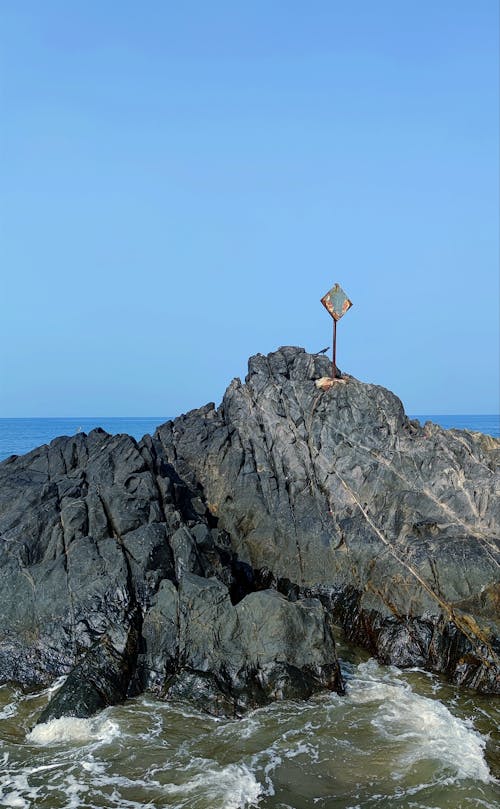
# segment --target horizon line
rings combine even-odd
[[[169,416],[161,415],[127,415],[123,416],[119,415],[90,415],[68,416],[55,415],[51,416],[0,416],[0,420],[13,420],[58,419],[62,420],[111,419],[156,419],[161,418],[169,420],[191,411],[180,411],[177,416],[167,415]],[[450,412],[446,413],[430,412],[422,413],[410,413],[405,410],[405,415],[410,416],[491,416],[496,416],[500,417],[500,412],[480,413],[477,412],[463,413]]]

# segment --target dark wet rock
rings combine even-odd
[[[348,638],[363,645],[384,662],[425,667],[448,674],[455,682],[489,692],[499,692],[498,561],[499,512],[498,462],[500,442],[478,434],[409,422],[396,395],[345,375],[327,391],[318,391],[313,381],[330,373],[330,360],[287,347],[267,356],[252,357],[246,382],[232,381],[218,410],[212,404],[168,422],[139,443],[127,435],[109,436],[101,430],[66,438],[0,464],[0,680],[46,685],[62,674],[69,675],[49,714],[90,710],[148,689],[165,698],[188,698],[211,711],[237,715],[249,707],[282,697],[304,697],[321,687],[342,689],[331,632],[331,619],[342,626]]]
[[[89,717],[105,707],[121,702],[126,698],[130,680],[135,670],[140,629],[139,611],[135,611],[128,627],[117,627],[103,635],[85,654],[82,661],[74,668],[39,717],[38,722],[42,723],[68,715],[84,718]]]
[[[273,590],[250,593],[236,605],[232,605],[228,589],[219,581],[186,574],[181,581],[176,599],[170,601],[171,626],[178,615],[178,670],[173,677],[166,677],[158,692],[163,696],[194,700],[206,709],[218,713],[222,701],[225,713],[237,716],[249,708],[265,704],[274,699],[309,697],[315,691],[322,688],[341,691],[342,683],[335,655],[335,646],[330,626],[321,603],[313,598],[293,603]]]
[[[194,701],[207,711],[237,716],[245,710],[279,698],[306,698],[319,689],[342,691],[343,686],[335,653],[335,646],[328,616],[319,600],[306,598],[294,604],[274,590],[252,592],[234,604],[229,590],[219,579],[202,577],[185,571],[177,587],[170,581],[162,582],[151,609],[147,612],[142,629],[144,644],[138,663],[138,690],[148,689],[164,699],[180,698]]]

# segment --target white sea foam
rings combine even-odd
[[[3,707],[0,711],[0,720],[8,719],[16,715],[18,711],[18,707],[15,702],[11,702]]]
[[[14,790],[12,792],[1,795],[2,799],[2,805],[6,807],[16,807],[16,809],[29,809],[30,805],[28,801],[24,798],[23,798],[21,793]]]
[[[89,787],[77,781],[77,779],[70,773],[65,780],[63,790],[68,799],[68,803],[66,803],[65,809],[78,809],[81,805],[81,794],[89,791]]]
[[[246,807],[256,806],[262,794],[262,788],[252,772],[246,765],[231,764],[221,769],[214,769],[208,768],[183,784],[177,785],[165,785],[164,790],[169,794],[192,795],[199,792],[204,801],[209,800],[222,809],[246,809]]]
[[[10,774],[0,777],[0,805],[7,807],[16,807],[16,809],[30,809],[38,795],[40,788],[31,787],[26,773],[21,773],[13,775]]]
[[[66,680],[68,675],[63,675],[58,678],[46,689],[46,694],[50,695],[59,690]]]
[[[252,737],[260,728],[259,723],[256,718],[251,715],[240,720],[241,724],[238,728],[239,733],[239,737],[243,739],[248,739]],[[221,734],[224,735],[227,731],[226,727],[221,727]]]
[[[380,667],[374,660],[358,666],[358,676],[351,680],[348,687],[348,697],[356,704],[379,702],[371,723],[384,738],[401,744],[404,749],[399,760],[405,769],[419,760],[436,760],[454,772],[454,777],[458,779],[469,778],[487,782],[492,780],[484,755],[486,739],[472,727],[472,723],[454,716],[440,701],[415,694],[409,685],[399,678],[397,670]]]
[[[59,690],[66,680],[68,675],[62,675],[54,681],[51,685],[40,691],[35,691],[31,693],[22,696],[23,701],[38,700],[42,697],[46,696],[51,697],[55,692]]]
[[[106,771],[106,767],[103,761],[96,760],[91,753],[87,758],[87,759],[82,761],[81,765],[83,770],[91,775],[95,779],[98,777],[104,776]]]
[[[37,725],[27,734],[26,738],[29,743],[41,746],[71,742],[109,741],[120,733],[119,728],[116,723],[102,717],[88,719],[72,717],[62,717]]]
[[[285,754],[285,758],[291,759],[300,756],[307,756],[308,760],[312,762],[317,762],[319,759],[319,751],[317,746],[303,741],[298,741],[295,746],[288,750]]]

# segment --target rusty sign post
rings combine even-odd
[[[337,367],[336,366],[336,336],[337,322],[348,310],[352,306],[352,302],[348,298],[338,283],[334,287],[321,298],[321,302],[333,319],[333,341],[332,364],[332,381],[336,378]]]

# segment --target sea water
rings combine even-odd
[[[0,806],[28,809],[128,809],[174,807],[178,809],[383,809],[497,809],[500,805],[499,700],[456,689],[438,676],[417,669],[405,670],[383,666],[338,637],[338,652],[347,686],[345,697],[325,692],[306,702],[284,701],[249,713],[241,720],[217,720],[181,703],[164,703],[145,695],[109,709],[90,719],[62,718],[36,726],[37,717],[61,681],[48,689],[30,692],[13,685],[0,686]],[[70,435],[100,425],[110,433],[125,432],[140,438],[166,419],[0,419],[2,457],[22,453],[63,433]],[[498,420],[490,416],[445,417],[417,416],[422,421],[443,419],[442,426],[466,428],[498,435]]]
[[[127,433],[138,440],[148,433],[153,433],[158,426],[168,420],[168,417],[159,417],[124,417],[118,418],[108,417],[42,418],[0,418],[0,462],[13,454],[20,455],[28,452],[35,448],[48,443],[58,436],[72,436],[78,433],[87,433],[98,426],[110,434]]]
[[[347,685],[346,697],[327,692],[305,702],[285,701],[251,712],[241,720],[218,720],[181,703],[164,703],[143,695],[88,719],[60,718],[38,726],[33,723],[50,696],[47,690],[32,694],[11,686],[0,687],[0,805],[8,807],[43,807],[47,809],[171,807],[178,809],[310,809],[363,809],[368,806],[380,809],[498,809],[500,768],[493,737],[500,713],[491,699],[456,690],[440,678],[416,669],[407,671],[381,665],[339,641],[339,652]]]
[[[417,419],[423,424],[427,421],[433,422],[446,429],[464,429],[479,432],[490,435],[494,437],[500,437],[500,415],[495,414],[485,415],[418,415],[410,416],[410,418]]]

